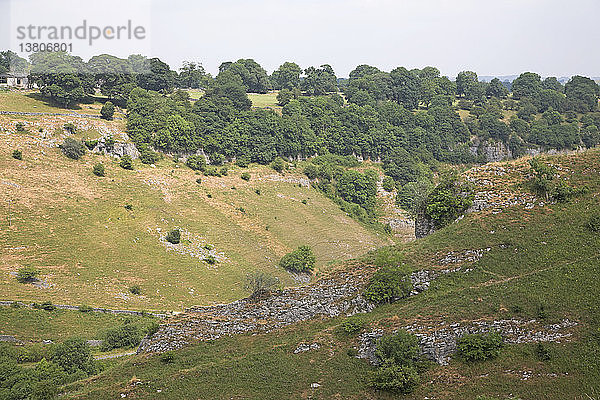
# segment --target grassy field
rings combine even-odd
[[[240,179],[241,169],[232,169],[227,177],[202,177],[181,164],[164,159],[154,168],[136,163],[136,171],[125,171],[111,157],[88,154],[78,161],[70,160],[37,136],[0,133],[0,270],[0,289],[3,299],[31,301],[51,300],[55,303],[118,307],[136,309],[167,309],[176,310],[196,304],[230,301],[245,296],[243,286],[246,274],[255,270],[266,271],[280,278],[284,285],[297,285],[291,276],[276,265],[280,257],[301,244],[310,244],[317,255],[317,271],[328,270],[330,263],[358,256],[371,249],[390,243],[390,238],[369,231],[347,216],[334,204],[315,190],[297,185],[300,176],[289,172],[284,177],[267,167],[250,167],[252,178],[249,182]],[[48,288],[42,289],[17,282],[13,274],[23,266],[37,267]],[[163,238],[170,229],[183,229],[183,243],[176,247],[168,246]],[[105,179],[92,176],[92,165],[103,161],[107,171]],[[11,152],[17,148],[23,150],[23,161],[12,159]],[[128,288],[136,284],[142,287],[142,295],[129,294]],[[212,265],[203,260],[211,253],[220,261]]]
[[[97,102],[90,104],[81,104],[70,109],[65,109],[55,105],[42,98],[40,94],[36,92],[27,92],[27,93],[11,91],[0,91],[0,111],[38,112],[49,113],[75,113],[99,115],[103,103]]]
[[[590,187],[588,193],[565,204],[546,204],[529,209],[519,206],[506,207],[499,213],[492,210],[468,215],[460,221],[424,239],[395,247],[413,269],[441,269],[440,261],[448,252],[490,248],[478,262],[467,264],[472,272],[448,274],[434,281],[429,290],[420,295],[381,307],[363,316],[369,329],[381,328],[387,331],[416,322],[429,326],[463,321],[509,319],[540,319],[542,324],[552,324],[567,317],[578,323],[571,340],[548,344],[550,360],[541,362],[535,354],[535,344],[506,345],[498,359],[472,364],[453,359],[448,366],[433,366],[423,376],[422,383],[414,393],[401,397],[408,399],[475,399],[482,394],[497,399],[596,399],[600,393],[600,285],[598,281],[600,274],[600,236],[586,227],[591,215],[599,214],[600,179],[597,168],[600,163],[600,152],[594,152],[547,158],[547,161],[559,166],[571,185]],[[158,356],[138,356],[123,362],[99,376],[67,387],[65,398],[80,399],[111,399],[125,393],[128,397],[154,399],[229,399],[233,398],[256,399],[306,398],[319,399],[390,399],[399,397],[372,390],[366,385],[372,366],[347,354],[357,344],[356,338],[339,336],[335,328],[343,319],[307,321],[270,334],[244,335],[204,343],[177,351],[174,364],[163,364]],[[502,186],[522,191],[523,175],[515,172],[502,178]],[[293,355],[293,350],[302,343],[320,343],[320,349]],[[373,255],[367,255],[363,260],[367,266]],[[531,378],[523,379],[523,372],[531,373]],[[540,305],[544,305],[545,315],[539,313]],[[312,382],[321,385],[312,389]]]
[[[101,339],[105,330],[122,324],[127,321],[142,325],[146,325],[152,321],[159,321],[151,317],[127,316],[93,312],[83,312],[58,309],[54,311],[37,310],[23,307],[17,308],[2,306],[0,310],[0,335],[11,335],[22,342],[33,343],[49,340],[57,343],[66,339],[76,337],[88,340],[95,339]]]
[[[248,97],[252,102],[253,107],[263,108],[270,107],[268,108],[280,109],[281,107],[279,106],[276,98],[278,93],[276,92],[268,92],[270,93],[262,94],[252,93],[248,93]]]

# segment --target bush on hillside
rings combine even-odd
[[[109,101],[108,101],[106,102],[105,102],[101,109],[100,113],[103,119],[110,120],[112,120],[115,112],[115,107],[113,103]]]
[[[18,160],[22,160],[22,151],[20,150],[13,150],[12,155],[13,158]]]
[[[161,362],[166,364],[170,364],[174,363],[175,359],[175,353],[172,351],[168,351],[162,354],[161,353],[160,360]]]
[[[395,190],[395,182],[392,177],[387,176],[383,179],[382,183],[382,187],[385,191],[390,192],[391,192]]]
[[[40,272],[39,270],[33,267],[22,267],[24,268],[20,268],[17,272],[16,278],[18,282],[23,283],[28,283],[35,282]]]
[[[221,174],[218,168],[214,166],[207,166],[203,171],[204,175],[207,176],[217,176],[217,177],[221,176]]]
[[[403,330],[393,334],[384,336],[377,342],[375,353],[380,365],[376,372],[372,374],[370,381],[370,385],[375,388],[392,392],[405,393],[410,393],[418,386],[420,379],[417,367],[420,357],[419,340],[415,335]]]
[[[214,153],[210,156],[211,164],[218,166],[222,165],[225,161],[226,159],[224,155],[219,153]]]
[[[245,172],[241,174],[241,179],[246,180],[244,181],[248,181],[252,178],[251,177],[250,173],[246,172]]]
[[[305,245],[299,247],[295,250],[289,253],[282,257],[279,264],[281,267],[289,271],[296,272],[309,272],[313,270],[315,265],[316,259],[310,247]]]
[[[174,229],[167,234],[165,239],[170,243],[173,244],[179,244],[181,239],[181,234],[180,229]]]
[[[589,230],[593,232],[600,232],[600,214],[594,214],[590,219],[587,224]]]
[[[90,347],[86,341],[82,339],[69,339],[58,345],[55,349],[51,360],[69,373],[75,373],[79,371],[83,371],[87,375],[95,373],[97,368],[93,359]]]
[[[278,287],[280,283],[278,278],[272,276],[266,273],[258,271],[258,272],[251,273],[246,276],[246,280],[244,288],[246,291],[250,293],[250,297],[258,297],[265,294]]]
[[[219,175],[222,176],[227,176],[228,174],[228,167],[226,166],[222,166],[219,170]]]
[[[359,316],[350,317],[343,321],[339,327],[340,332],[346,335],[355,335],[362,331],[366,324],[364,320]]]
[[[418,338],[414,335],[404,330],[401,330],[396,333],[389,335],[385,335],[378,341],[376,346],[375,355],[381,364],[392,364],[406,366],[410,366],[415,364],[419,358],[420,351]]]
[[[436,186],[427,197],[424,211],[426,216],[433,222],[438,229],[443,227],[453,222],[465,211],[471,206],[474,197],[470,186],[458,180],[458,177],[454,176],[443,180],[443,182]]]
[[[133,285],[129,287],[129,292],[135,295],[140,295],[141,293],[141,287],[138,285]]]
[[[72,123],[67,123],[63,125],[63,130],[70,134],[75,134],[77,129],[76,130],[76,126]]]
[[[195,171],[204,171],[206,167],[206,158],[202,155],[192,155],[188,157],[186,161],[186,165],[191,169]]]
[[[104,334],[103,339],[102,350],[107,351],[119,348],[129,348],[138,346],[143,336],[143,335],[139,328],[135,325],[130,323],[127,323],[121,326],[109,329]]]
[[[304,169],[303,171],[306,176],[311,180],[316,179],[318,175],[318,166],[312,163],[309,163]]]
[[[105,175],[105,168],[103,164],[102,163],[98,163],[96,164],[95,164],[92,171],[94,175],[98,176],[99,177],[104,177]]]
[[[416,368],[412,366],[384,365],[376,370],[372,375],[369,384],[372,388],[398,393],[407,394],[413,392],[420,383],[420,377]]]
[[[60,145],[61,150],[67,157],[72,159],[77,160],[83,156],[86,152],[86,148],[81,141],[70,138],[65,138],[63,144]]]
[[[281,157],[280,157],[275,158],[271,163],[271,168],[280,173],[284,171],[283,170],[287,168],[287,162],[282,159]]]
[[[25,125],[21,122],[19,122],[15,124],[15,128],[18,134],[19,133],[25,133],[28,131],[25,129]]]
[[[138,149],[140,153],[140,161],[144,164],[154,164],[159,161],[160,157],[159,153],[152,150],[148,145],[144,144],[140,146],[139,145]]]
[[[98,143],[99,142],[96,138],[95,140],[86,140],[85,139],[84,144],[90,151],[94,149]]]
[[[464,360],[470,362],[483,361],[497,357],[500,353],[500,351],[504,344],[501,335],[497,333],[490,333],[486,334],[471,334],[461,337],[457,342],[458,355]]]
[[[121,158],[119,165],[124,169],[129,170],[133,170],[133,162],[132,158],[128,155],[123,155]]]
[[[242,168],[246,168],[249,166],[250,162],[250,158],[246,156],[241,156],[237,158],[235,164],[240,167]]]
[[[412,290],[412,283],[406,267],[400,266],[396,267],[388,267],[380,268],[371,278],[363,294],[366,299],[376,304],[386,303],[390,303],[396,300],[409,296]]]

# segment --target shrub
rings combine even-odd
[[[131,204],[127,204],[123,206],[125,207],[124,208],[129,211],[133,211],[133,206]]]
[[[291,90],[287,89],[288,88],[284,88],[279,91],[279,92],[276,97],[278,104],[279,105],[283,107],[284,106],[288,104],[294,97],[294,95]]]
[[[246,168],[249,166],[250,162],[250,158],[246,156],[241,156],[237,158],[235,164],[240,167],[242,168]]]
[[[124,169],[129,170],[133,170],[133,162],[132,158],[128,155],[123,155],[121,158],[119,165]]]
[[[241,174],[241,179],[246,180],[244,181],[248,181],[252,178],[251,177],[250,173],[246,172],[245,172]]]
[[[70,138],[65,138],[64,142],[60,146],[61,150],[67,157],[72,159],[77,160],[83,156],[86,152],[86,148],[81,141]]]
[[[389,365],[385,365],[376,370],[371,377],[369,384],[376,389],[406,394],[411,393],[420,384],[420,377],[415,367],[411,366]]]
[[[115,109],[115,107],[113,103],[109,101],[105,102],[101,109],[100,113],[103,119],[110,120],[112,120],[114,115]]]
[[[174,363],[175,357],[175,353],[172,351],[168,351],[160,355],[160,361],[166,364],[170,364]]]
[[[210,167],[206,167],[203,172],[206,176],[221,176],[218,168],[217,168],[213,166],[208,166]]]
[[[93,174],[99,177],[104,177],[105,175],[105,168],[103,164],[102,163],[98,163],[94,165],[93,170]]]
[[[285,169],[287,168],[287,164],[281,157],[277,157],[276,159],[272,161],[271,166],[274,170],[280,173]]]
[[[64,369],[67,373],[74,373],[79,371],[83,371],[87,374],[94,374],[97,370],[91,352],[90,347],[86,341],[82,339],[68,339],[56,347],[51,360]]]
[[[142,338],[142,334],[136,325],[126,323],[121,326],[107,330],[104,334],[104,339],[102,347],[103,352],[119,348],[128,348],[138,346]]]
[[[389,192],[392,192],[395,188],[395,182],[392,177],[387,176],[383,178],[382,187],[385,191]]]
[[[84,144],[90,151],[94,149],[98,143],[98,140],[86,140],[85,139]]]
[[[296,272],[309,272],[313,270],[315,265],[316,260],[314,254],[309,246],[304,245],[299,247],[295,250],[289,253],[282,257],[279,264],[281,267],[289,271]]]
[[[181,239],[181,234],[180,229],[174,229],[167,234],[165,239],[170,243],[173,244],[179,244]]]
[[[129,287],[129,292],[135,295],[140,295],[141,293],[141,287],[138,285],[131,285],[133,286]]]
[[[202,260],[208,264],[212,265],[216,264],[217,261],[215,257],[211,255],[208,255]]]
[[[140,157],[140,161],[144,164],[154,164],[159,161],[160,157],[159,153],[156,152],[151,149],[148,145],[144,144],[140,146],[139,147]]]
[[[251,297],[257,297],[264,294],[269,292],[275,288],[279,285],[279,279],[268,274],[263,272],[257,272],[251,273],[246,276],[246,280],[244,288],[248,293],[249,291]]]
[[[342,322],[339,328],[340,332],[347,335],[353,335],[357,334],[365,328],[365,322],[361,318],[354,316],[356,317],[351,317]]]
[[[22,160],[22,151],[20,150],[13,150],[12,155],[13,158],[18,160]]]
[[[261,190],[259,189],[255,189],[255,193],[258,195],[261,195]]]
[[[15,128],[18,133],[24,133],[28,131],[25,129],[25,125],[21,122],[19,122],[15,124]]]
[[[223,164],[225,161],[225,157],[223,154],[217,153],[215,153],[210,156],[211,164],[216,165],[218,166]]]
[[[112,148],[116,142],[116,140],[111,136],[109,136],[104,138],[104,144],[106,148]]]
[[[306,165],[303,172],[310,180],[316,179],[318,175],[318,168],[315,164],[309,163],[311,164]]]
[[[206,167],[206,160],[204,156],[202,155],[192,155],[188,157],[186,161],[186,165],[191,169],[195,171],[203,171]]]
[[[486,334],[472,334],[461,337],[457,342],[458,355],[464,360],[470,362],[479,361],[483,361],[494,358],[498,356],[503,345],[503,340],[500,334],[496,333],[490,333]]]
[[[76,132],[76,126],[72,123],[67,123],[63,125],[63,130],[70,134],[75,134]]]
[[[592,231],[593,232],[600,232],[600,214],[596,214],[591,217],[587,224],[588,229]]]
[[[39,309],[45,310],[46,311],[54,311],[58,308],[50,301],[45,301],[39,305]]]
[[[541,361],[548,361],[551,359],[551,355],[549,350],[545,344],[540,342],[538,342],[536,346],[535,351],[537,358]]]
[[[199,176],[196,180],[197,185],[198,184],[201,184],[202,182],[202,180]]]
[[[401,330],[394,334],[383,336],[377,343],[375,352],[375,356],[377,357],[381,364],[391,364],[403,366],[410,366],[415,364],[418,360],[420,352],[419,341],[415,335],[403,330]]]
[[[458,181],[455,176],[445,180],[432,190],[427,198],[425,208],[425,214],[435,225],[439,229],[449,224],[455,220],[466,210],[471,206],[474,197],[471,188],[466,184]]]
[[[160,325],[157,321],[152,321],[152,322],[145,330],[146,335],[151,336],[158,332]]]
[[[18,282],[23,283],[30,283],[36,281],[38,276],[40,272],[39,270],[33,267],[22,267],[24,268],[20,268],[17,272],[16,278]]]
[[[219,175],[222,176],[227,176],[228,174],[228,167],[226,166],[222,166],[219,170]]]
[[[399,299],[407,297],[412,292],[412,283],[409,276],[406,267],[385,267],[378,270],[371,278],[363,294],[366,299],[375,303],[389,303]]]
[[[93,310],[93,308],[91,306],[85,305],[80,305],[78,308],[79,311],[85,313],[94,311]]]

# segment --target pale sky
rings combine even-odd
[[[131,53],[149,53],[169,63],[173,69],[178,69],[183,60],[200,61],[213,75],[222,61],[234,61],[240,58],[254,58],[270,73],[285,61],[294,61],[304,68],[329,63],[340,77],[346,76],[356,65],[366,63],[388,71],[400,65],[409,68],[435,66],[452,78],[461,70],[474,70],[480,75],[509,75],[531,70],[542,75],[567,76],[578,74],[600,77],[600,0],[590,0],[292,0],[195,0],[0,0],[0,30],[0,49],[17,45],[14,39],[16,26],[28,24],[80,24],[83,18],[101,26],[122,23],[128,19],[147,27],[147,39],[143,43],[121,42],[117,45],[100,41],[92,46],[85,46],[73,52],[86,59],[94,54],[108,52],[121,56]],[[6,22],[6,8],[12,4],[13,13]]]

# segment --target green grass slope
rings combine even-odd
[[[176,351],[173,363],[163,363],[159,356],[141,355],[120,363],[100,375],[64,388],[66,399],[109,399],[123,397],[141,399],[401,399],[475,399],[482,395],[497,399],[598,399],[600,394],[600,235],[587,227],[590,216],[600,213],[600,152],[592,151],[587,153],[545,158],[559,167],[562,178],[575,186],[588,185],[589,192],[566,203],[537,205],[531,208],[518,205],[495,208],[472,214],[424,239],[393,248],[414,269],[438,270],[450,267],[441,262],[449,253],[460,254],[467,250],[487,249],[479,260],[450,265],[462,267],[462,272],[446,274],[432,282],[430,289],[421,294],[381,307],[363,316],[368,330],[380,328],[386,331],[415,323],[433,327],[443,323],[513,319],[523,320],[538,319],[543,324],[551,324],[567,318],[578,323],[568,340],[547,344],[551,359],[543,362],[535,355],[535,344],[508,344],[497,359],[473,364],[454,359],[446,366],[433,366],[423,374],[421,386],[412,394],[403,397],[375,391],[367,386],[369,372],[374,369],[367,362],[354,358],[357,338],[338,334],[336,328],[344,319],[324,319],[305,322],[269,334],[243,335],[206,342]],[[501,177],[490,171],[488,189],[499,195],[525,194],[524,182],[528,174],[523,160],[498,165],[509,172]],[[298,343],[320,343],[320,349],[294,355]],[[368,268],[374,253],[363,258],[362,264]]]
[[[335,261],[356,257],[367,251],[390,243],[391,238],[371,232],[344,214],[335,204],[315,190],[298,184],[302,176],[291,171],[283,176],[266,167],[250,167],[251,179],[248,183],[240,178],[243,169],[233,168],[226,177],[206,177],[198,175],[182,164],[176,165],[166,158],[153,167],[136,162],[134,172],[119,168],[117,159],[88,153],[79,161],[69,160],[48,143],[52,138],[40,139],[36,132],[22,135],[0,131],[0,288],[1,298],[9,300],[40,301],[50,300],[55,303],[137,309],[179,310],[192,305],[231,301],[246,296],[243,287],[246,274],[258,269],[279,277],[284,285],[297,285],[291,276],[276,265],[283,255],[300,245],[309,244],[317,257],[317,273],[328,270]],[[37,267],[41,272],[41,278],[49,287],[39,288],[17,282],[13,274],[23,266]],[[182,244],[170,247],[164,240],[166,233],[175,227],[183,229]],[[99,162],[106,166],[106,177],[100,178],[92,175],[92,166]],[[143,292],[138,297],[129,293],[128,287],[138,284]],[[13,149],[23,150],[23,161],[12,159]],[[214,266],[204,260],[211,254],[219,260]]]

